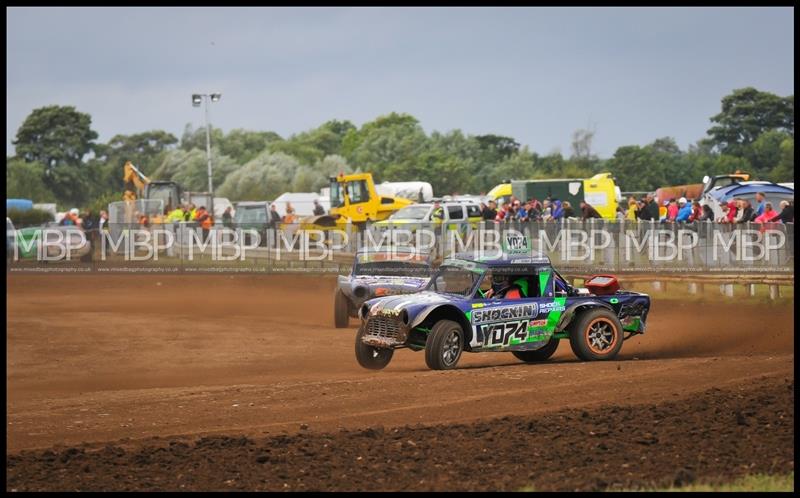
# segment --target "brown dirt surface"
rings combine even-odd
[[[513,489],[531,484],[537,489],[591,489],[720,475],[793,470],[793,380],[793,308],[783,304],[654,302],[645,335],[626,341],[617,362],[579,363],[564,342],[550,362],[534,365],[521,364],[509,353],[464,354],[457,371],[428,371],[421,353],[399,350],[385,371],[366,371],[356,364],[353,348],[356,322],[348,329],[332,328],[333,277],[301,275],[10,275],[7,282],[7,489]],[[659,441],[649,444],[634,441],[644,430]]]

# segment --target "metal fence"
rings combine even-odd
[[[105,247],[106,254],[120,255],[147,252],[148,243],[155,248],[153,252],[173,259],[183,267],[194,265],[204,257],[260,267],[281,268],[293,262],[309,261],[344,266],[352,264],[353,253],[360,249],[408,245],[432,252],[435,260],[465,252],[488,256],[499,247],[505,233],[512,230],[526,235],[532,249],[548,255],[558,268],[575,272],[761,272],[794,274],[794,224],[720,224],[711,222],[667,223],[618,220],[564,220],[557,222],[538,222],[418,224],[412,226],[392,226],[370,224],[360,229],[349,224],[344,230],[333,229],[320,231],[307,230],[297,224],[275,228],[216,224],[211,230],[204,230],[193,222],[153,224],[146,227],[133,223],[110,223],[108,235],[114,247]],[[101,236],[93,239],[99,246],[106,242]],[[114,220],[127,213],[120,210],[113,215]],[[127,234],[134,244],[120,242]],[[141,205],[144,211],[158,207]]]

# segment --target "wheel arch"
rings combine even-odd
[[[616,316],[616,314],[612,306],[609,304],[599,300],[588,300],[574,303],[566,308],[556,327],[555,332],[560,332],[567,328],[581,312],[591,309],[605,309],[611,312]]]
[[[471,325],[462,311],[457,307],[451,304],[443,304],[430,307],[418,315],[412,323],[411,328],[426,325],[430,327],[437,322],[441,320],[450,320],[460,324],[464,335],[464,343],[465,349],[469,349],[469,344],[472,339],[472,329]]]

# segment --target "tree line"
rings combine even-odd
[[[329,176],[352,171],[372,171],[376,181],[428,181],[437,195],[485,192],[507,179],[552,178],[585,178],[602,171],[612,171],[622,191],[651,191],[660,187],[701,182],[702,176],[747,171],[756,179],[793,182],[794,96],[782,97],[750,87],[739,89],[722,98],[720,112],[711,117],[707,135],[683,151],[671,137],[661,137],[646,145],[621,145],[610,158],[600,159],[592,150],[593,130],[578,130],[573,134],[570,154],[538,154],[511,137],[499,135],[470,135],[458,130],[426,134],[415,116],[392,112],[357,127],[349,121],[330,120],[313,129],[284,138],[275,132],[234,129],[225,134],[220,128],[210,128],[215,195],[235,200],[270,200],[287,191],[304,192],[317,191],[327,183]],[[188,190],[207,190],[205,129],[186,126],[180,138],[162,129],[112,137],[106,144],[97,141],[98,135],[91,127],[91,116],[70,106],[48,106],[33,110],[18,130],[14,141],[15,155],[7,157],[7,196],[59,203],[59,207],[90,206],[96,209],[122,197],[122,166],[128,159],[152,179],[176,181]]]

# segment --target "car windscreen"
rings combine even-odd
[[[420,277],[425,278],[430,276],[431,270],[429,265],[422,263],[415,263],[400,261],[374,261],[376,262],[357,263],[354,269],[354,275],[383,276],[414,277]]]
[[[424,220],[430,210],[430,206],[420,205],[415,206],[408,206],[403,208],[392,214],[389,218],[391,220]]]
[[[486,269],[483,265],[479,265],[471,262],[449,262],[441,265],[439,269],[425,289],[434,291],[460,295],[469,297],[478,281],[481,280]]]
[[[267,213],[265,207],[261,206],[246,207],[242,206],[237,208],[235,216],[235,222],[240,223],[266,223],[267,219]]]

